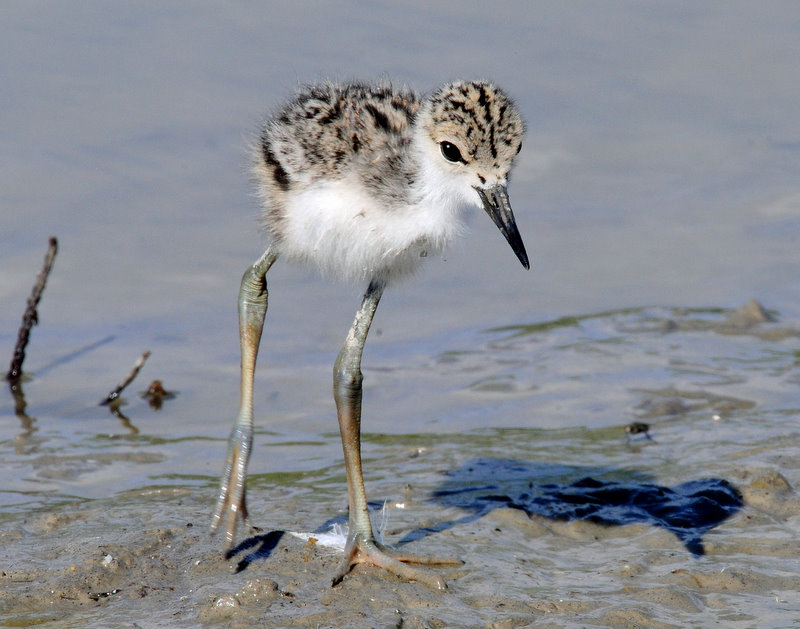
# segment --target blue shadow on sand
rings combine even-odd
[[[286,531],[276,530],[264,534],[260,534],[249,537],[244,540],[236,546],[225,553],[225,558],[230,559],[239,554],[244,552],[248,553],[243,558],[238,561],[235,573],[239,573],[247,569],[252,562],[269,557],[284,535]]]
[[[478,458],[446,473],[447,478],[432,495],[432,501],[468,512],[464,517],[409,532],[399,543],[404,544],[479,518],[497,508],[512,508],[522,510],[530,516],[541,516],[560,521],[584,520],[607,526],[618,526],[635,523],[646,524],[666,529],[675,535],[693,556],[706,554],[701,536],[740,510],[743,505],[741,494],[735,486],[723,479],[698,479],[672,487],[661,486],[651,482],[644,475],[607,468],[584,468],[548,465],[508,459]],[[602,480],[603,476],[620,478],[624,474],[624,480]]]
[[[516,508],[532,516],[540,516],[559,521],[584,520],[607,526],[617,526],[636,523],[664,528],[674,534],[692,555],[698,557],[705,554],[702,538],[704,534],[740,510],[743,505],[741,494],[735,486],[723,479],[698,479],[672,487],[657,485],[645,474],[611,468],[562,466],[509,459],[478,458],[445,473],[447,478],[432,495],[431,501],[467,512],[464,516],[410,531],[397,544],[402,545],[478,519],[498,508]],[[245,552],[245,557],[239,561],[236,572],[244,571],[251,562],[269,557],[283,536],[285,531],[273,531],[248,538],[226,554],[228,559]],[[328,532],[335,523],[347,523],[347,513],[332,517],[315,530],[319,533]],[[383,502],[373,501],[368,504],[373,512],[381,509]]]

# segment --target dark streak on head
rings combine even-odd
[[[272,151],[267,141],[262,141],[262,151],[264,162],[272,171],[273,177],[276,184],[281,190],[286,191],[289,189],[290,181],[288,174]]]
[[[372,103],[366,103],[365,108],[373,118],[377,127],[386,132],[391,132],[391,125],[387,116],[382,112]]]

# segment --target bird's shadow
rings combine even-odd
[[[264,534],[258,534],[247,538],[237,545],[229,550],[225,554],[225,559],[231,559],[240,553],[247,552],[238,562],[234,573],[239,573],[247,569],[252,562],[269,557],[286,532],[282,530],[275,530]]]
[[[463,516],[409,531],[396,545],[403,545],[478,519],[498,508],[515,508],[533,516],[541,516],[557,521],[584,520],[607,526],[619,526],[636,523],[664,528],[674,534],[695,558],[704,555],[703,535],[739,511],[744,506],[739,490],[726,479],[710,478],[689,481],[673,487],[660,486],[645,474],[612,468],[553,465],[511,459],[477,458],[445,473],[446,478],[432,494],[430,501],[465,512]],[[248,552],[238,563],[236,572],[244,571],[253,561],[268,558],[283,536],[284,530],[250,536],[226,554],[228,559],[244,552]],[[314,532],[321,533],[330,531],[333,525],[347,523],[347,514],[340,513],[325,521]],[[376,501],[369,504],[373,512],[381,508],[382,503]]]
[[[478,458],[446,473],[447,478],[432,495],[432,501],[465,511],[465,516],[410,531],[398,543],[405,544],[480,518],[497,508],[512,508],[522,510],[530,516],[540,516],[559,521],[583,520],[607,526],[618,526],[635,523],[664,528],[674,534],[692,555],[698,557],[704,555],[703,535],[740,510],[743,505],[742,496],[737,488],[725,479],[709,478],[689,481],[673,487],[659,486],[644,474],[609,468],[555,466],[510,459]]]

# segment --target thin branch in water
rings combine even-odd
[[[22,375],[22,365],[24,361],[26,348],[29,341],[31,328],[38,323],[38,316],[37,309],[56,255],[58,246],[56,237],[51,237],[42,269],[37,278],[26,306],[9,370],[6,376],[7,381],[13,383],[18,381]]]
[[[135,363],[130,373],[115,389],[111,391],[105,399],[100,402],[100,405],[107,405],[116,400],[124,389],[133,381],[151,353],[150,351],[145,351],[139,359]]]

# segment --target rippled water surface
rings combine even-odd
[[[800,151],[799,10],[791,4],[619,3],[509,4],[495,7],[418,4],[291,8],[244,2],[233,7],[199,3],[6,7],[0,27],[0,305],[0,360],[10,360],[24,306],[51,235],[61,244],[28,349],[22,396],[0,395],[0,598],[1,624],[50,622],[47,597],[28,582],[52,588],[46,570],[68,570],[70,544],[139,526],[170,527],[189,519],[201,530],[208,520],[238,394],[239,357],[235,301],[241,272],[264,250],[245,173],[245,145],[260,119],[300,82],[326,77],[387,77],[425,91],[455,76],[490,76],[516,97],[529,130],[509,192],[533,267],[526,273],[486,217],[475,214],[470,236],[408,283],[386,290],[364,355],[364,458],[369,498],[387,503],[389,541],[428,545],[467,560],[465,571],[448,577],[452,592],[417,614],[421,623],[473,626],[791,626],[800,616],[797,592],[800,462]],[[347,501],[331,388],[331,367],[364,287],[337,286],[279,262],[270,273],[270,305],[256,380],[257,436],[251,464],[250,508],[258,526],[311,531],[340,516]],[[61,596],[57,622],[101,626],[122,610],[135,622],[169,625],[174,606],[182,606],[182,623],[213,622],[200,613],[213,582],[195,574],[196,594],[164,599],[106,597],[95,606],[73,607]],[[152,353],[116,415],[99,403],[146,349]],[[324,594],[294,612],[271,609],[274,624],[326,625]],[[155,410],[139,394],[156,378],[177,395]],[[375,607],[364,611],[365,625],[389,626]]]

